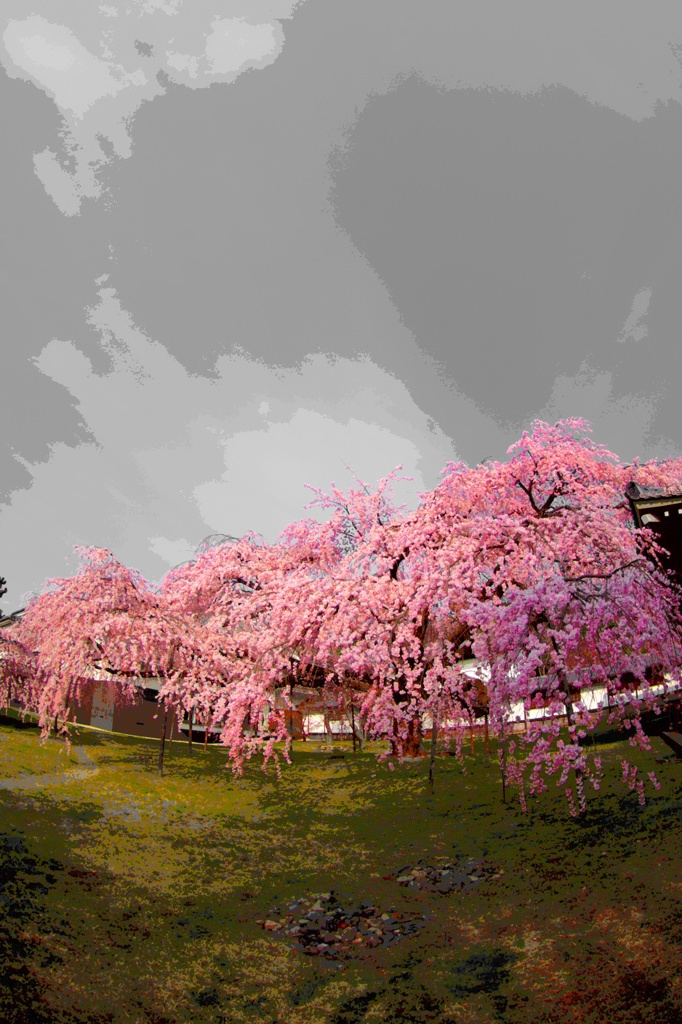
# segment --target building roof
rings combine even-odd
[[[671,493],[664,488],[660,488],[651,486],[639,485],[632,480],[625,489],[625,495],[630,499],[638,504],[653,501],[659,501],[663,503],[669,501],[674,503],[678,501],[682,500],[682,493]]]
[[[7,628],[19,621],[26,608],[21,608],[5,616],[0,615],[0,628]]]

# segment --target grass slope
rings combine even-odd
[[[31,788],[0,790],[0,1019],[10,1024],[247,1024],[346,1024],[401,1021],[441,1024],[675,1024],[682,1021],[682,765],[656,737],[649,754],[635,754],[625,740],[601,745],[606,777],[599,793],[589,792],[586,818],[575,822],[555,787],[521,812],[513,790],[503,805],[498,767],[484,765],[482,750],[465,758],[466,774],[454,757],[438,758],[434,796],[429,795],[426,760],[389,769],[368,752],[336,759],[297,742],[291,767],[283,765],[281,781],[252,762],[241,780],[233,780],[224,749],[171,744],[163,777],[158,776],[158,743],[79,728],[70,756],[55,738],[41,746],[36,728],[18,728],[5,720],[0,726],[0,779],[33,777]],[[419,911],[429,916],[423,928],[386,948],[361,948],[339,968],[322,957],[304,955],[257,923],[293,900],[333,889],[386,912]],[[438,857],[487,859],[502,871],[468,891],[444,895],[405,887],[384,876],[421,859],[435,864]],[[623,756],[658,775],[663,787],[642,808],[620,780]]]

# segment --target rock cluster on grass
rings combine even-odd
[[[346,958],[362,948],[386,947],[415,932],[423,925],[430,915],[411,912],[379,912],[373,903],[364,902],[352,907],[349,900],[344,908],[338,895],[333,891],[313,895],[309,898],[296,900],[286,905],[286,910],[276,906],[270,910],[271,917],[255,921],[275,937],[290,940],[294,948],[308,955],[316,955],[334,959]],[[424,890],[444,895],[469,890],[486,879],[499,877],[503,872],[488,862],[464,859],[435,858],[442,862],[435,866],[421,859],[413,866],[408,864],[383,877],[411,890]]]
[[[255,922],[275,936],[292,940],[293,948],[309,955],[322,955],[333,958],[348,956],[362,948],[388,947],[406,935],[415,933],[424,923],[429,915],[403,912],[380,913],[372,903],[364,902],[354,907],[344,907],[333,890],[327,893],[315,894],[308,900],[300,899],[288,904],[284,914],[279,907],[271,909],[273,917]]]
[[[503,872],[487,861],[477,861],[472,858],[456,860],[444,858],[435,858],[443,862],[435,866],[420,859],[415,866],[405,865],[394,872],[382,877],[386,880],[396,880],[401,886],[414,890],[423,890],[447,894],[457,891],[467,891],[486,879],[499,877]]]

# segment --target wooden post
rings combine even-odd
[[[470,753],[473,758],[475,752],[474,747],[473,722],[473,716],[471,710],[469,713],[469,721],[470,743]]]

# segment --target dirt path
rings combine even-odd
[[[83,746],[73,746],[72,749],[79,761],[85,767],[75,768],[58,774],[30,775],[22,775],[8,779],[0,779],[0,789],[23,790],[37,789],[46,786],[61,784],[70,780],[82,778],[97,773],[99,769]]]

